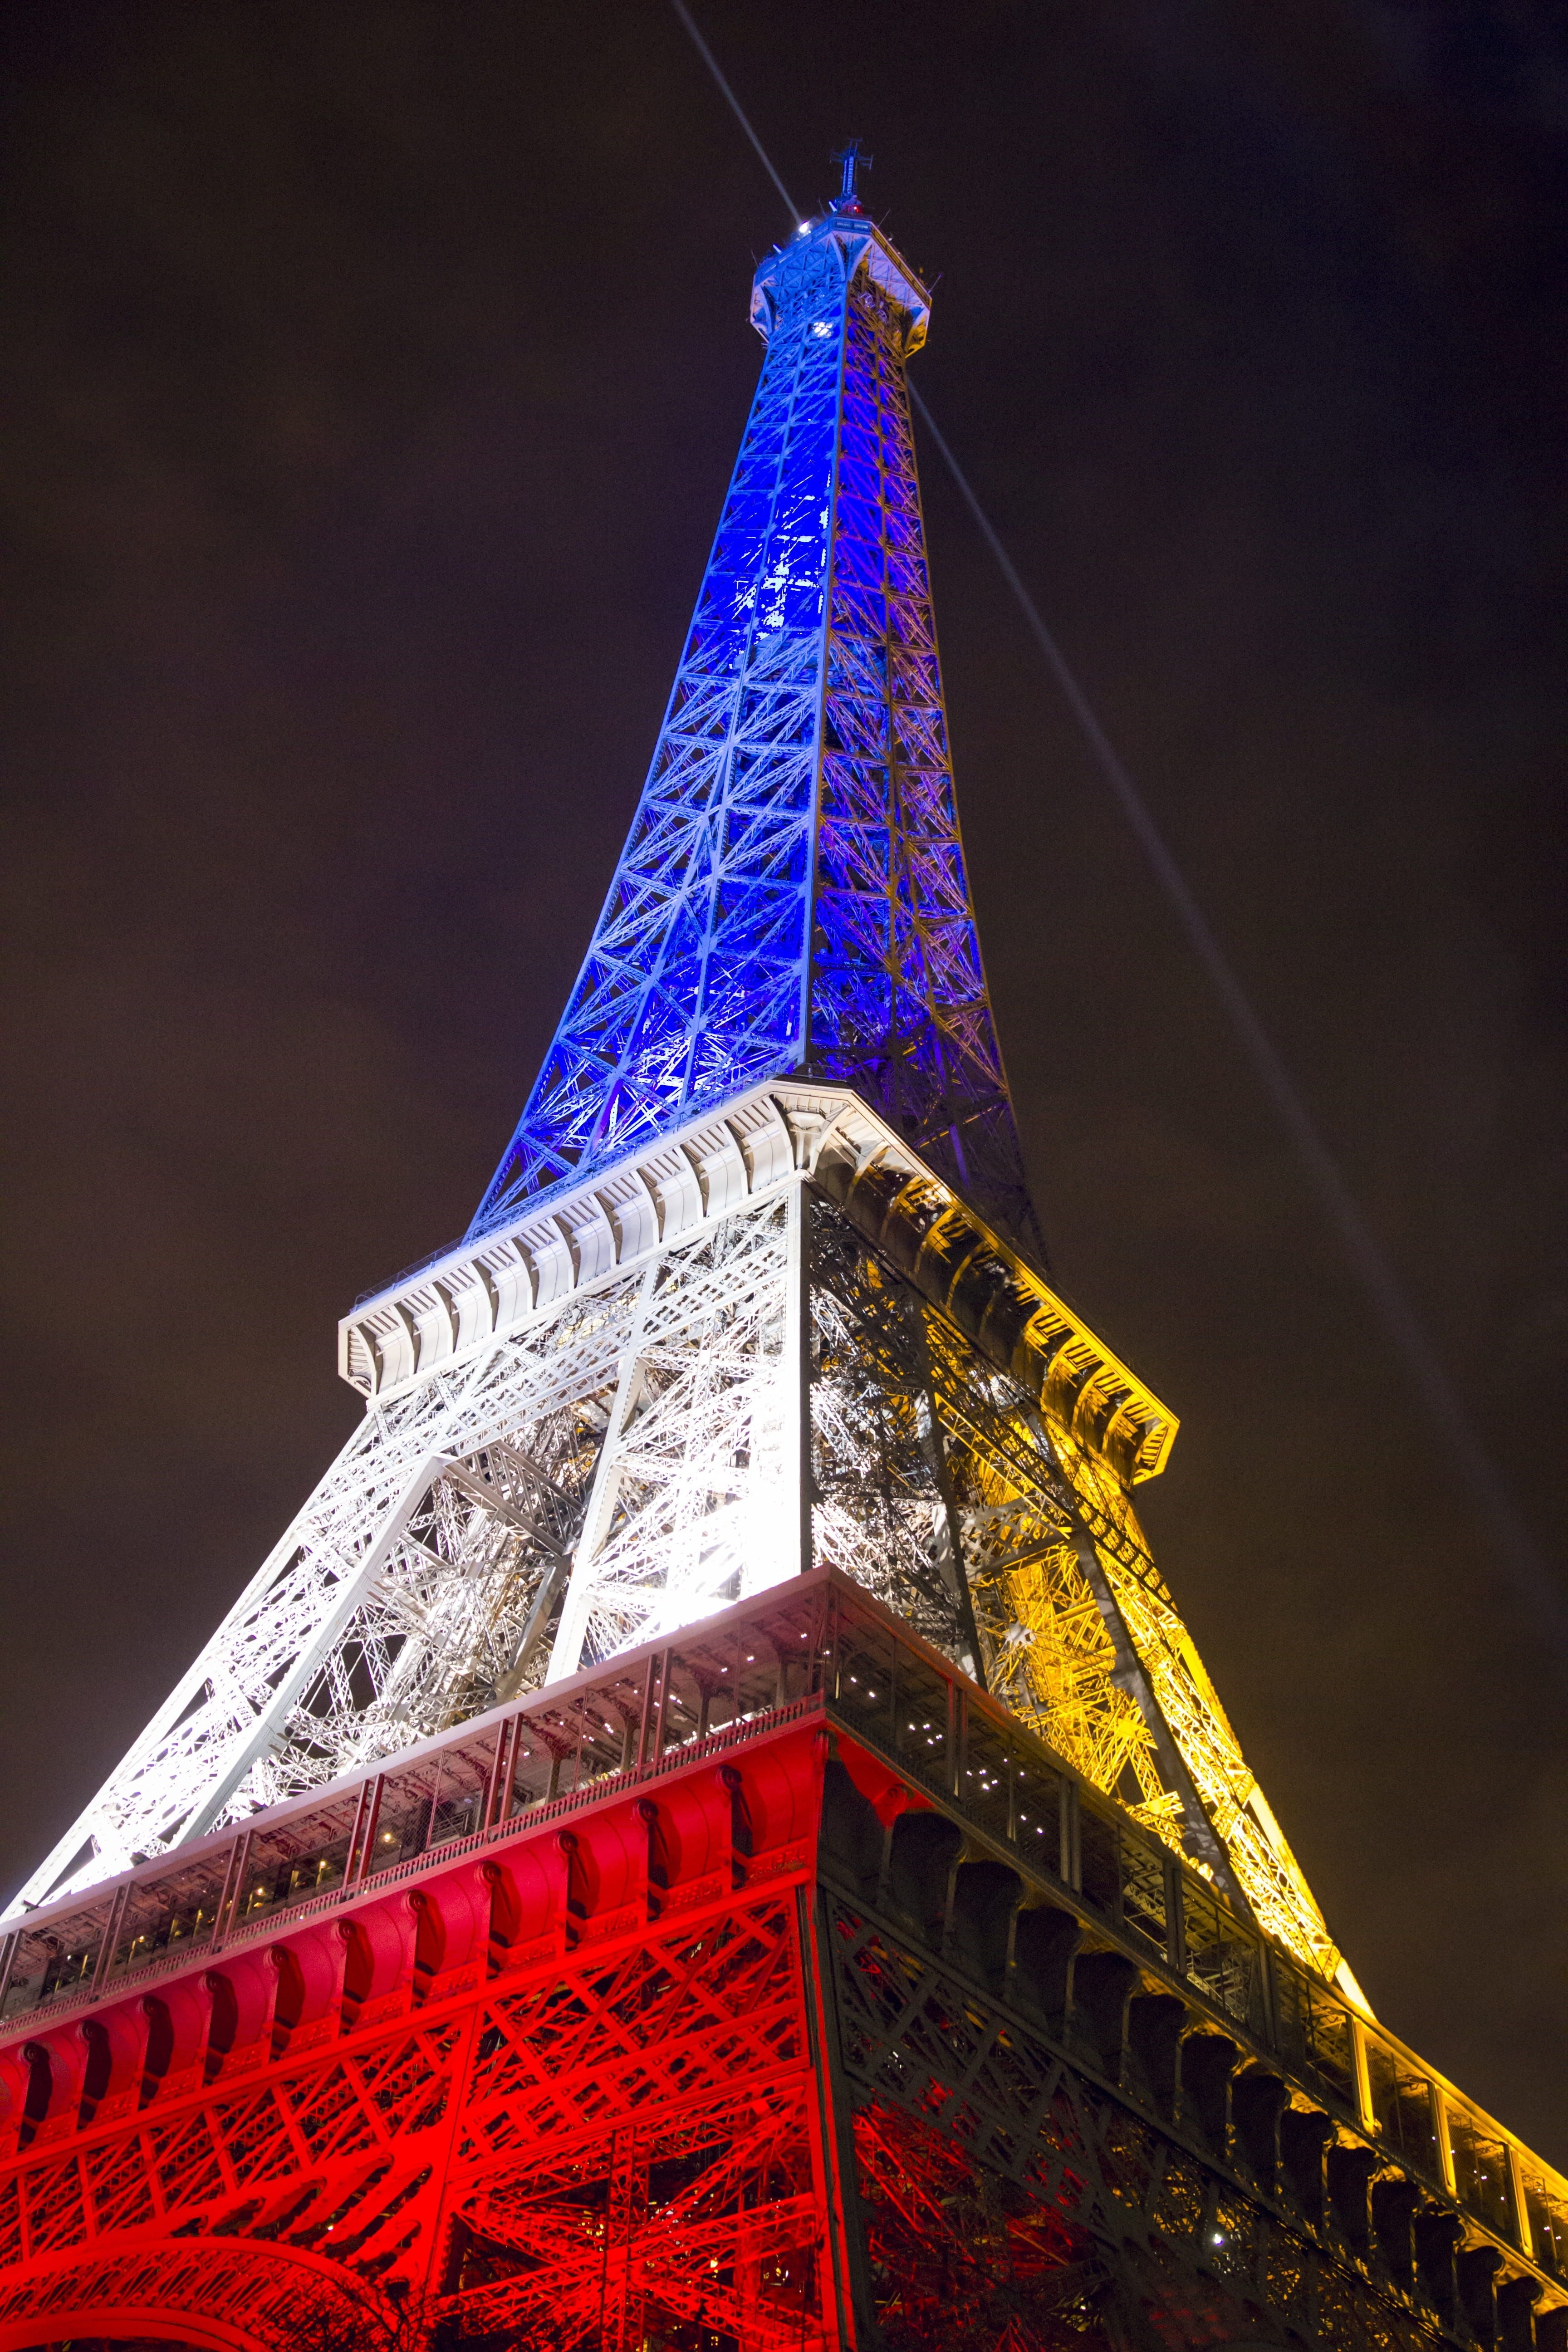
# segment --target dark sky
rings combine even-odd
[[[334,1319],[363,1291],[461,1230],[501,1150],[575,971],[641,782],[760,358],[744,316],[752,260],[781,232],[773,194],[662,0],[12,5],[1,12],[7,840],[8,1562],[0,1623],[0,1879],[14,1885],[97,1786],[332,1456],[357,1409],[334,1375]],[[1178,852],[1545,1554],[1562,1568],[1565,1527],[1563,667],[1568,30],[1561,9],[1518,0],[696,0],[701,21],[796,190],[829,192],[828,150],[858,132],[876,157],[869,200],[911,262],[942,278],[920,382]],[[1514,1597],[965,515],[928,453],[926,485],[962,803],[997,1013],[1060,1285],[1184,1418],[1147,1517],[1167,1577],[1337,1934],[1385,2020],[1560,2162],[1568,2163],[1568,1661]]]

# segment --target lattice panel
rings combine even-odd
[[[981,2000],[936,1959],[835,1897],[826,1912],[846,2075],[856,2090],[856,2137],[876,2289],[899,2347],[1009,2342],[1026,2352],[1058,2352],[1067,2344],[1150,2340],[1178,2348],[1279,2340],[1286,2327],[1351,2352],[1432,2352],[1439,2338],[1251,2196],[1011,2016]],[[993,2259],[970,2266],[970,2245],[990,2246]],[[943,2334],[943,2298],[954,2308],[953,2333]]]
[[[427,2136],[438,2130],[450,2101],[465,2026],[450,2017],[426,2027],[408,2029],[303,2068],[284,2067],[252,2086],[155,2109],[138,2126],[70,2153],[24,2164],[14,2172],[0,2205],[0,2257],[35,2260],[115,2232],[156,2225],[174,2237],[202,2233],[226,2219],[226,2235],[242,2232],[347,2259],[365,2246],[433,2176]],[[384,2240],[356,2267],[368,2277],[389,2266],[391,2251]]]
[[[485,1641],[505,1630],[473,1610],[470,1592],[491,1580],[468,1577],[468,1549],[486,1540],[474,1492],[489,1445],[508,1441],[531,1461],[537,1446],[563,1487],[581,1478],[596,1412],[601,1430],[638,1298],[637,1277],[627,1276],[587,1297],[570,1298],[556,1314],[368,1412],[308,1503],[125,1759],[21,1893],[29,1901],[125,1868],[133,1853],[153,1856],[224,1818],[237,1818],[440,1729],[456,1697],[485,1667]],[[466,1536],[449,1558],[441,1551],[434,1492],[455,1473],[465,1473]],[[519,1547],[517,1590],[507,1595],[505,1544],[492,1573],[503,1579],[501,1616],[515,1624],[537,1582],[539,1544]]]
[[[794,1894],[788,1893],[735,1904],[687,1925],[521,1976],[390,2033],[353,2035],[312,2062],[280,2060],[259,2076],[184,2097],[162,2095],[135,2125],[15,2166],[0,2182],[0,2276],[23,2270],[0,2315],[65,2308],[102,2293],[178,2315],[195,2240],[263,2315],[275,2311],[283,2336],[339,2290],[352,2294],[353,2339],[371,2342],[415,2308],[451,2343],[504,2329],[510,2342],[683,2346],[690,2327],[737,2336],[757,2352],[821,2345],[821,2188]],[[108,2263],[105,2250],[153,2237]]]
[[[798,2081],[768,2091],[696,2101],[531,2154],[528,2165],[467,2194],[458,2209],[445,2318],[475,2334],[504,2331],[508,2340],[560,2345],[680,2345],[696,2328],[763,2352],[821,2345],[821,2208],[805,2092]]]
[[[843,1218],[823,1202],[811,1210],[811,1471],[814,1490],[813,1535],[816,1555],[851,1575],[946,1654],[974,1670],[976,1637],[933,1405],[923,1306],[908,1286],[889,1274]]]
[[[828,1731],[804,1724],[693,1753],[466,1852],[435,1851],[414,1878],[374,1886],[177,1972],[132,1980],[80,2023],[45,2021],[31,2053],[0,2046],[10,2159],[0,2169],[0,2349],[116,2336],[228,2343],[238,2352],[1142,2352],[1319,2341],[1352,2352],[1526,2352],[1516,2255],[1494,2304],[1486,2247],[1414,2278],[1374,2201],[1370,2239],[1324,2147],[1376,2168],[1379,2142],[1329,2088],[1332,2114],[1300,2107],[1293,2136],[1273,2105],[1300,2089],[1288,2056],[1277,2078],[1262,2029],[1229,2020],[1092,1901],[1069,1919],[1054,1880],[1033,1885],[994,1858],[958,1864],[961,1831],[929,1812],[918,1787],[846,1737],[826,1781]],[[1458,2235],[1466,2224],[1429,2201],[1426,2220]],[[41,2081],[47,2095],[22,2111],[17,2088]]]
[[[777,1201],[746,1208],[665,1253],[645,1271],[616,1277],[370,1411],[321,1486],[142,1738],[23,1891],[25,1900],[92,1882],[198,1833],[399,1752],[508,1693],[574,1670],[585,1635],[603,1655],[796,1570],[799,1554],[780,1551],[793,1520],[777,1498],[790,1473],[780,1380],[784,1286],[784,1209]],[[616,1444],[574,1600],[574,1653],[552,1644],[607,1425],[616,1418]]]
[[[791,1902],[777,1901],[722,1916],[700,1935],[645,1945],[598,1970],[541,1983],[487,2010],[465,2110],[459,2160],[473,2163],[616,2113],[632,2113],[668,2101],[710,2098],[733,2079],[760,2079],[803,2063],[800,1972]]]
[[[763,2347],[820,2340],[817,2203],[804,2072],[807,2056],[794,1896],[738,1907],[697,1933],[668,1937],[489,2003],[481,2020],[454,2166],[456,2228],[447,2284],[465,2329],[552,2327],[551,2343],[645,2343],[673,2326],[716,2329]]]
[[[1113,2272],[1089,2237],[1012,2183],[998,2179],[951,2138],[905,2113],[873,2101],[854,2116],[854,2143],[873,2300],[886,2352],[971,2352],[1004,2346],[1013,2352],[1110,2352],[1117,2340],[1101,2324],[1113,2290]]]

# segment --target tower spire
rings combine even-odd
[[[470,1239],[512,1221],[533,1198],[587,1175],[659,1132],[770,1077],[805,1073],[854,1087],[992,1223],[1037,1255],[1038,1237],[987,992],[956,810],[905,368],[926,337],[930,297],[917,277],[858,209],[855,175],[868,161],[854,140],[842,150],[843,194],[756,270],[751,310],[767,353],[647,782],[583,968],[516,1131],[470,1227]]]
[[[834,152],[830,160],[842,166],[842,184],[834,209],[843,211],[858,210],[857,174],[858,169],[871,170],[875,159],[863,152],[863,142],[851,138],[842,149]]]

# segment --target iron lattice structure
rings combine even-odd
[[[757,271],[752,316],[767,341],[767,355],[645,790],[578,982],[519,1126],[470,1229],[478,1236],[511,1222],[534,1195],[601,1167],[766,1077],[804,1071],[855,1087],[985,1215],[1026,1244],[1038,1243],[986,989],[957,819],[904,363],[927,332],[926,289],[853,204],[810,225]]]
[[[29,1884],[27,1900],[80,1885],[395,1753],[516,1692],[558,1679],[827,1560],[859,1579],[1179,1850],[1195,1855],[1289,1948],[1331,1977],[1342,1964],[1320,1911],[1260,1792],[1151,1557],[1130,1487],[1168,1448],[1171,1417],[856,1097],[762,1088],[674,1149],[661,1197],[659,1155],[632,1169],[619,1215],[580,1225],[574,1261],[548,1216],[423,1279],[405,1303],[375,1303],[348,1327],[345,1359],[398,1373],[392,1337],[429,1331],[433,1362],[386,1385],[327,1477],[129,1757]],[[500,1327],[461,1346],[468,1302],[494,1297]],[[573,1270],[578,1286],[545,1306],[527,1307],[523,1266],[539,1291]],[[664,1236],[629,1210],[662,1197]],[[517,1293],[510,1325],[499,1307],[508,1279]],[[998,1361],[1001,1331],[1023,1334]]]
[[[756,273],[765,367],[647,785],[584,971],[511,1147],[466,1240],[343,1319],[340,1367],[367,1403],[360,1428],[165,1705],[0,1922],[0,2349],[128,2335],[233,2352],[602,2352],[1152,2351],[1195,2344],[1407,2352],[1568,2352],[1568,2186],[1372,2021],[1150,1555],[1132,1496],[1168,1458],[1174,1419],[1044,1281],[980,961],[955,817],[903,369],[926,331],[924,290],[848,196]]]

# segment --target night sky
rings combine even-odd
[[[357,1295],[461,1231],[500,1155],[565,998],[638,793],[760,360],[745,315],[752,263],[784,229],[773,193],[663,0],[557,5],[12,4],[1,13],[7,836],[7,1565],[0,1610],[0,1880],[14,1885],[95,1790],[330,1461],[358,1410],[334,1372],[335,1320]],[[1177,852],[1547,1559],[1564,1558],[1563,603],[1568,37],[1560,10],[1511,0],[693,0],[699,17],[793,187],[820,200],[847,134],[873,152],[868,206],[939,288],[918,380]],[[962,809],[997,1015],[1058,1282],[1184,1419],[1171,1470],[1145,1499],[1158,1556],[1274,1806],[1379,2014],[1559,2163],[1568,2164],[1568,1654],[1510,1587],[973,528],[929,451],[924,474]]]

